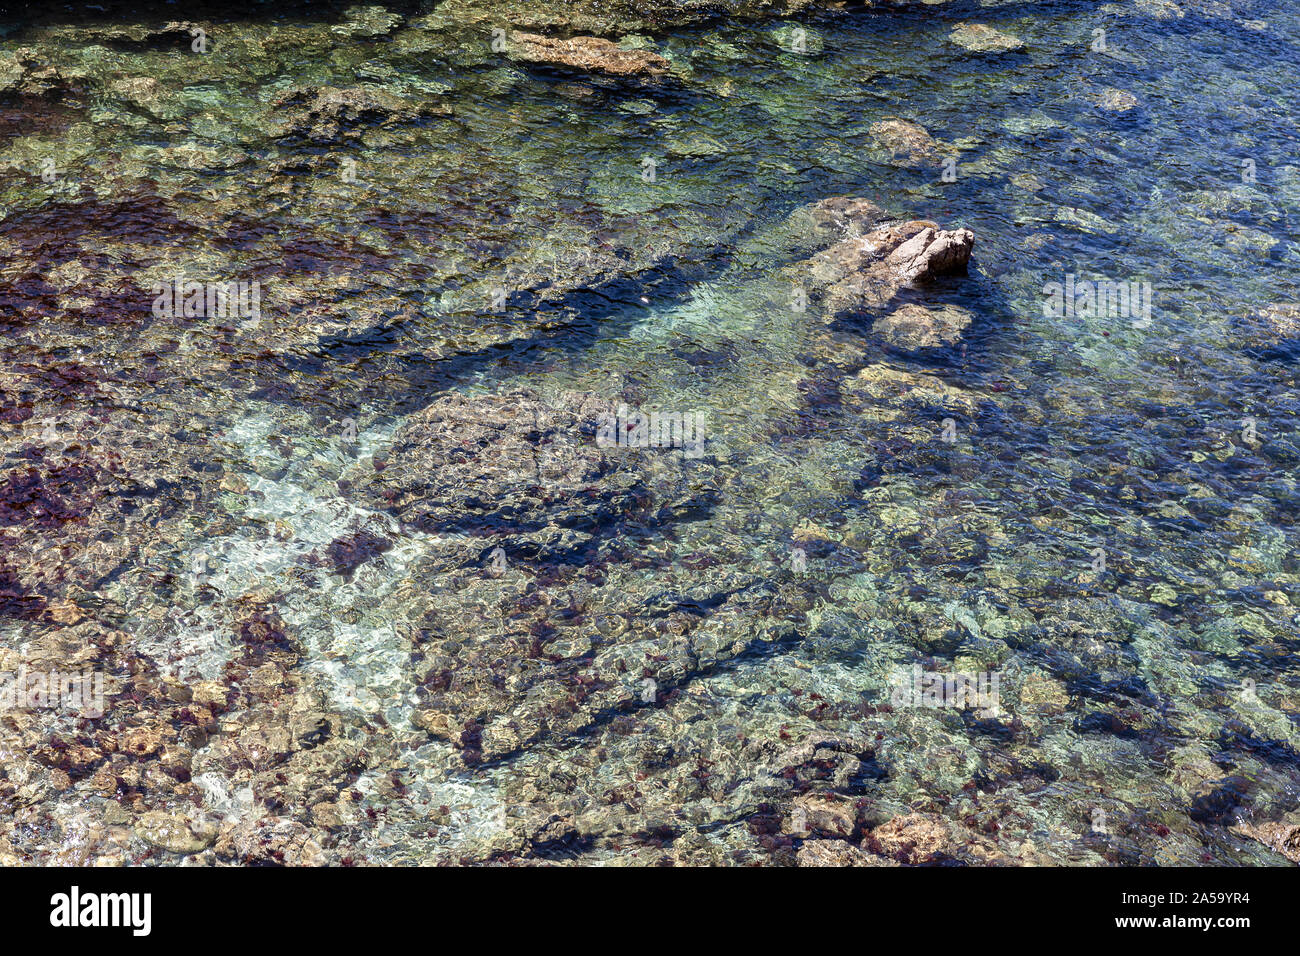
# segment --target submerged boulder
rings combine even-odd
[[[1171,0],[1135,0],[1135,11],[1147,15],[1153,19],[1163,21],[1175,19],[1183,19],[1186,15],[1182,8]]]
[[[882,861],[880,857],[870,855],[847,841],[832,839],[814,839],[803,842],[797,852],[797,865],[801,867],[837,867],[888,866],[893,861]]]
[[[48,102],[75,101],[86,91],[85,71],[65,67],[59,68],[44,61],[41,51],[32,47],[23,47],[12,51],[0,51],[0,96],[9,97],[14,96]]]
[[[951,305],[933,309],[914,304],[908,304],[874,323],[873,331],[891,346],[902,352],[914,353],[951,346],[960,340],[973,319],[973,314],[968,310]]]
[[[1018,51],[1024,49],[1024,42],[1018,37],[998,30],[985,24],[973,23],[962,23],[955,27],[950,35],[951,42],[971,52],[986,53],[998,53]]]
[[[842,196],[828,198],[801,208],[793,215],[805,217],[812,225],[813,229],[825,239],[842,235],[853,228],[868,228],[888,218],[884,210],[873,202],[862,198]]]
[[[847,238],[860,237],[877,225],[889,221],[892,217],[883,209],[865,198],[837,195],[796,208],[782,221],[765,230],[740,240],[742,252],[781,256],[788,261],[792,256],[805,257]]]
[[[567,738],[616,713],[650,707],[727,659],[792,636],[808,598],[791,579],[737,546],[724,530],[695,524],[720,504],[723,488],[712,459],[666,441],[662,424],[648,445],[610,443],[620,409],[614,400],[582,392],[548,397],[523,389],[496,396],[445,395],[411,417],[375,466],[359,466],[353,486],[365,502],[436,538],[385,611],[412,628],[419,703],[412,721],[432,736],[456,745],[468,765],[498,759],[545,741]],[[646,543],[655,535],[690,540],[665,553]]]
[[[207,44],[215,44],[213,24],[209,21],[196,22],[186,21],[123,23],[110,21],[97,23],[56,23],[37,33],[59,41],[100,45],[121,51],[146,51],[191,50],[200,30],[205,32]]]
[[[511,34],[507,52],[515,60],[530,64],[573,69],[581,72],[601,74],[612,77],[657,80],[667,75],[671,62],[654,51],[636,49],[625,49],[610,40],[593,36],[577,36],[566,39],[553,38],[537,34],[516,31]]]
[[[1256,318],[1265,337],[1273,344],[1300,340],[1300,304],[1292,303],[1274,303],[1258,311]]]
[[[965,822],[959,823],[938,814],[913,812],[896,817],[874,829],[864,842],[871,851],[909,865],[958,861],[971,865],[1007,865],[1013,862],[992,840],[974,830]]]
[[[362,127],[404,123],[430,117],[450,115],[450,108],[440,103],[408,100],[375,86],[364,85],[354,87],[308,86],[296,87],[278,96],[271,105],[289,114],[281,122],[281,135],[301,136],[316,142],[326,142],[342,138],[357,138]]]
[[[1137,97],[1130,92],[1112,87],[1107,87],[1093,94],[1092,98],[1096,105],[1107,112],[1124,113],[1131,111],[1139,105]]]
[[[868,132],[888,154],[892,163],[908,168],[919,168],[940,163],[953,152],[950,148],[934,139],[928,131],[918,123],[905,119],[891,118],[874,123]]]
[[[847,399],[854,407],[869,411],[870,416],[879,420],[901,420],[908,409],[925,409],[972,416],[977,410],[977,402],[970,393],[933,375],[918,374],[895,368],[883,363],[869,364],[841,383],[841,388]]]
[[[491,532],[523,536],[554,528],[597,527],[636,507],[636,477],[630,461],[595,441],[600,417],[617,411],[612,403],[584,394],[563,395],[549,402],[531,393],[520,392],[498,397],[445,396],[413,416],[401,428],[362,486],[407,523],[429,532]]]
[[[402,16],[389,10],[385,6],[373,5],[359,6],[349,7],[345,12],[343,22],[331,28],[332,32],[339,36],[365,38],[374,38],[384,36],[394,31],[403,21]]]

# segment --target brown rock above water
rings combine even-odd
[[[974,241],[974,234],[966,229],[951,231],[940,230],[936,227],[926,226],[894,250],[887,261],[906,282],[929,281],[939,276],[960,271],[967,266]]]
[[[810,291],[822,295],[828,317],[886,307],[902,288],[911,284],[927,282],[946,274],[959,273],[966,268],[974,245],[974,234],[968,229],[942,230],[933,222],[918,220],[896,224],[874,224],[874,214],[855,218],[846,230],[850,235],[794,267],[794,282],[813,287]]]
[[[1292,862],[1300,864],[1300,825],[1277,822],[1268,822],[1257,824],[1239,824],[1232,829],[1260,842]]]

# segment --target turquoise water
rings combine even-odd
[[[281,862],[795,862],[808,842],[833,839],[897,858],[880,828],[911,813],[952,828],[947,841],[904,862],[1267,864],[1282,859],[1240,827],[1291,820],[1297,808],[1297,404],[1294,338],[1266,332],[1259,311],[1296,298],[1296,14],[1265,3],[964,4],[711,22],[624,40],[668,57],[675,79],[653,87],[530,68],[493,54],[484,31],[422,9],[373,39],[344,36],[305,14],[215,25],[209,54],[114,38],[93,25],[17,24],[2,43],[55,67],[68,92],[52,99],[10,98],[0,151],[5,330],[4,660],[86,661],[113,675],[106,717],[86,723],[41,711],[7,728],[28,752],[0,792],[15,810],[0,848],[22,861],[253,862],[267,833]],[[706,415],[709,453],[698,463],[651,453],[650,509],[558,557],[507,514],[472,529],[416,521],[369,490],[376,462],[404,475],[402,431],[448,395],[513,396],[521,388]],[[917,358],[883,346],[864,317],[789,307],[812,244],[787,218],[803,205],[841,194],[977,235],[970,270],[902,296],[975,314],[961,344]],[[297,86],[362,83],[421,106],[420,113],[304,137],[275,97]],[[262,317],[247,323],[150,318],[148,288],[175,275],[262,281]],[[889,706],[894,682],[917,662],[927,671],[1000,675],[996,713]],[[1151,316],[1048,316],[1043,287],[1068,275],[1152,284]],[[939,147],[911,169],[882,150],[872,125],[896,117],[921,123]],[[984,22],[1024,40],[1022,52],[973,54],[948,39],[960,22]],[[796,821],[809,796],[854,806],[851,833]],[[418,459],[429,501],[452,500],[473,477]],[[186,822],[193,839],[161,836],[152,814]],[[144,754],[111,743],[134,730],[160,745]],[[508,571],[488,574],[483,540],[504,549]],[[1123,112],[1099,103],[1109,88],[1137,99]],[[806,30],[808,53],[789,52],[794,29]],[[517,649],[528,628],[545,653]]]

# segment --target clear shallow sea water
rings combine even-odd
[[[137,853],[136,837],[87,836],[116,798],[132,820],[155,806],[192,805],[227,826],[266,811],[304,822],[326,861],[415,862],[511,857],[511,824],[547,811],[577,824],[533,857],[598,862],[788,860],[759,819],[789,798],[749,755],[755,745],[865,732],[876,743],[870,771],[826,787],[883,820],[913,812],[965,822],[1012,860],[1063,863],[1263,863],[1280,859],[1231,824],[1286,819],[1298,804],[1296,625],[1299,621],[1296,342],[1260,336],[1257,310],[1296,300],[1298,18],[1263,1],[1179,8],[1091,3],[970,4],[706,24],[634,40],[669,56],[684,79],[662,88],[637,88],[527,69],[494,56],[480,35],[416,18],[377,40],[345,38],[306,18],[231,24],[207,56],[105,43],[64,23],[15,29],[4,46],[32,45],[89,89],[76,106],[31,113],[0,151],[6,242],[63,279],[33,293],[13,266],[11,305],[39,300],[52,324],[10,321],[3,356],[13,367],[76,362],[97,369],[98,399],[71,390],[6,436],[6,468],[17,470],[42,416],[81,428],[104,394],[127,395],[134,429],[157,428],[223,479],[213,495],[164,482],[167,525],[75,598],[176,681],[222,681],[239,652],[238,607],[252,593],[286,625],[298,651],[287,680],[377,756],[348,784],[360,811],[340,827],[321,822],[309,764],[292,764],[295,797],[277,801],[207,740],[194,745],[188,788],[145,781],[114,798],[85,778],[46,781],[35,811],[55,822],[7,837],[20,856]],[[424,626],[407,591],[438,542],[346,490],[411,415],[449,391],[488,396],[522,387],[638,395],[642,406],[704,411],[723,500],[705,516],[652,528],[639,546],[670,563],[722,544],[753,573],[778,578],[802,546],[807,609],[790,641],[688,676],[673,699],[637,711],[637,731],[557,734],[480,767],[456,762],[455,747],[422,732],[409,629]],[[884,350],[863,323],[792,312],[782,222],[797,207],[835,194],[867,197],[898,217],[971,228],[978,240],[969,272],[917,294],[976,314],[962,345],[920,360]],[[276,94],[305,83],[353,86],[361,79],[397,96],[436,98],[452,115],[377,127],[326,144],[273,135]],[[265,320],[246,330],[131,321],[134,298],[112,299],[118,279],[141,287],[175,273],[263,279]],[[502,274],[554,264],[604,241],[633,244],[651,267],[564,300],[547,321],[486,305]],[[946,710],[883,710],[895,675],[917,662],[937,671],[1000,673],[1005,696],[997,721]],[[1043,286],[1071,274],[1153,284],[1152,318],[1045,315]],[[902,169],[878,149],[869,128],[889,117],[918,121],[957,158],[954,183],[934,164]],[[383,536],[390,547],[351,574],[302,574],[303,564],[357,528]],[[950,404],[860,397],[862,367],[935,377]],[[1024,52],[975,55],[948,40],[961,21],[986,22],[1025,40]],[[0,624],[9,649],[48,639],[51,620],[18,614]],[[691,790],[670,773],[685,757],[716,769]],[[1096,102],[1108,87],[1132,93],[1138,105],[1119,113]],[[142,75],[160,86],[132,102],[114,83]],[[202,553],[218,557],[200,586],[185,575]],[[809,54],[787,52],[794,25],[808,30]],[[59,183],[33,176],[43,157],[57,160]],[[47,531],[12,521],[29,545]],[[643,783],[638,800],[602,801]]]

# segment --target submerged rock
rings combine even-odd
[[[1300,339],[1300,304],[1290,303],[1274,303],[1259,312],[1259,317],[1271,334],[1275,335],[1278,340],[1289,340]]]
[[[288,111],[288,116],[280,121],[282,135],[298,135],[320,143],[345,138],[357,138],[361,127],[377,125],[389,125],[415,121],[424,118],[450,115],[451,109],[442,103],[409,100],[372,85],[342,88],[326,86],[305,86],[292,89],[276,97],[272,104],[276,109]]]
[[[1093,95],[1093,100],[1101,108],[1109,112],[1124,113],[1136,108],[1139,104],[1137,97],[1132,93],[1112,87],[1108,87]]]
[[[1276,348],[1288,346],[1300,341],[1300,303],[1272,303],[1250,315],[1242,324],[1246,332],[1247,344],[1257,348]]]
[[[1171,0],[1136,0],[1134,9],[1157,20],[1183,19],[1185,14],[1182,8]]]
[[[0,51],[0,94],[53,102],[76,100],[85,90],[85,77],[82,72],[54,66],[44,61],[36,48],[23,47],[13,51]]]
[[[785,0],[777,4],[768,0],[538,0],[505,6],[498,0],[448,0],[438,6],[433,15],[439,22],[508,24],[518,28],[615,34],[638,30],[653,30],[687,25],[723,16],[741,18],[787,17],[802,10],[824,5],[825,0]]]
[[[1010,181],[1012,185],[1029,192],[1036,192],[1045,189],[1047,184],[1039,177],[1031,173],[1020,172],[1011,176]]]
[[[171,21],[160,25],[155,21],[151,23],[79,23],[53,26],[48,35],[61,41],[101,44],[120,50],[142,51],[153,50],[190,49],[199,28],[210,34],[214,32],[212,22]]]
[[[867,366],[841,384],[841,388],[854,404],[865,402],[872,404],[878,409],[873,416],[882,419],[893,419],[902,417],[901,410],[909,406],[972,415],[977,411],[977,403],[973,396],[961,387],[950,384],[933,375],[916,374],[884,364],[873,364]]]
[[[154,77],[144,76],[130,76],[116,79],[111,83],[111,90],[126,103],[135,109],[144,111],[159,120],[168,120],[177,118],[184,110],[182,103]]]
[[[958,342],[973,319],[973,314],[968,310],[955,306],[945,306],[938,309],[930,309],[920,305],[908,304],[873,323],[873,331],[893,347],[904,352],[919,352],[946,347]]]
[[[331,32],[341,36],[349,37],[372,38],[387,35],[401,25],[403,18],[382,6],[371,5],[350,7],[346,10],[344,22],[331,28]]]
[[[859,197],[840,196],[831,197],[796,208],[784,220],[767,231],[751,238],[741,247],[747,251],[754,249],[787,257],[794,256],[805,257],[840,240],[861,236],[875,226],[891,219],[884,209],[870,201]]]
[[[193,854],[211,845],[218,838],[215,828],[199,825],[187,815],[169,814],[163,811],[150,811],[141,816],[135,824],[135,832],[145,842],[160,849],[179,854]]]
[[[826,839],[804,841],[797,853],[797,865],[801,867],[846,867],[899,865],[891,861],[886,861],[865,852],[853,844],[842,840]]]
[[[883,209],[871,201],[862,198],[845,196],[828,198],[801,208],[795,212],[794,217],[802,217],[811,223],[812,229],[819,238],[826,240],[841,236],[852,229],[868,228],[886,219],[887,215]]]
[[[619,513],[636,508],[634,489],[637,477],[617,451],[600,447],[595,440],[598,415],[615,413],[615,405],[591,396],[568,395],[549,403],[528,392],[497,397],[468,398],[453,394],[435,402],[406,421],[382,456],[383,469],[367,476],[362,486],[375,494],[377,502],[425,532],[490,531],[517,536],[536,534],[547,528],[597,528],[602,520],[616,521]]]
[[[1016,36],[999,31],[985,24],[971,23],[962,23],[955,27],[950,35],[950,41],[966,50],[982,53],[988,52],[999,53],[1017,51],[1024,49],[1024,42]]]
[[[413,416],[397,433],[379,471],[360,469],[355,487],[366,501],[443,540],[419,565],[392,612],[421,635],[414,646],[421,704],[413,721],[434,737],[455,744],[467,764],[498,759],[546,741],[562,740],[616,713],[652,706],[725,660],[792,635],[806,599],[793,582],[719,538],[693,544],[690,554],[706,548],[708,561],[683,563],[645,552],[646,534],[671,535],[717,505],[721,494],[709,456],[694,458],[690,446],[674,448],[661,422],[651,445],[620,447],[603,440],[618,408],[611,400],[577,392],[548,399],[523,389],[499,396],[444,396]]]
[[[1185,8],[1208,18],[1229,20],[1235,17],[1233,5],[1225,0],[1182,0],[1181,5]]]
[[[865,842],[872,851],[907,864],[939,863],[949,861],[959,861],[975,865],[1004,865],[1012,862],[993,842],[964,825],[934,813],[913,813],[897,817],[874,829]]]
[[[821,836],[847,840],[853,838],[859,829],[858,808],[852,800],[838,799],[824,795],[806,794],[793,799],[788,830],[791,834],[802,838],[814,834]]]
[[[667,75],[671,63],[666,58],[652,51],[639,49],[624,49],[607,39],[591,36],[579,36],[563,39],[516,31],[511,34],[507,52],[514,59],[525,63],[558,67],[565,67],[588,73],[597,73],[620,78],[636,77],[642,79],[657,80]]]
[[[870,129],[870,133],[890,155],[892,163],[909,168],[918,168],[930,165],[937,165],[953,153],[951,149],[935,140],[923,126],[911,120],[891,118],[875,123]]]

